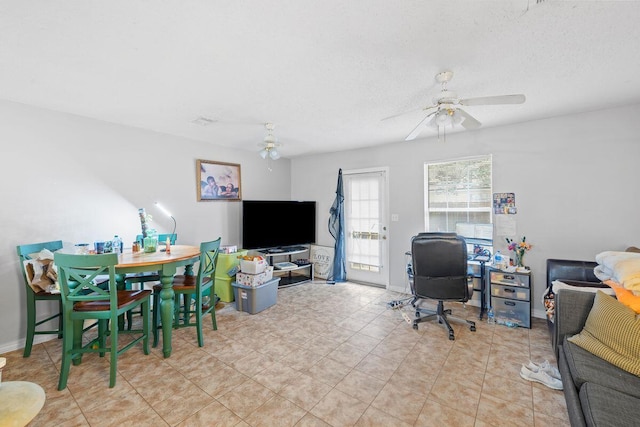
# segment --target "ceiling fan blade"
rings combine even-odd
[[[461,126],[465,128],[470,130],[479,128],[481,125],[481,123],[466,112],[463,110],[458,108],[456,112],[457,113],[458,113],[463,117],[463,121],[461,122]]]
[[[515,94],[513,95],[491,96],[485,97],[481,97],[465,99],[461,99],[459,102],[460,105],[470,106],[483,105],[490,105],[513,104],[520,104],[524,103],[526,99],[525,95],[521,94]]]
[[[405,139],[405,141],[410,141],[415,139],[422,131],[426,126],[427,128],[427,124],[431,116],[433,116],[437,111],[437,110],[429,114],[417,125]]]
[[[418,111],[426,111],[432,108],[434,108],[438,106],[436,105],[432,105],[432,106],[416,108],[386,117],[381,119],[381,121],[383,121],[391,119],[402,116],[406,114],[407,114]]]

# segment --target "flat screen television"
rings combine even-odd
[[[276,248],[316,243],[316,201],[278,201],[256,200],[242,200],[242,249],[253,249]]]

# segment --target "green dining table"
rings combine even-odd
[[[185,267],[185,276],[192,276],[195,284],[195,278],[193,274],[193,264],[199,260],[200,248],[195,246],[181,245],[172,245],[169,253],[160,250],[150,253],[141,252],[133,253],[130,248],[125,250],[119,256],[118,263],[115,267],[119,289],[125,289],[125,275],[131,273],[158,272],[161,278],[162,289],[160,293],[160,315],[162,328],[163,348],[163,354],[165,358],[170,357],[172,350],[172,336],[174,305],[174,292],[172,286],[173,279],[178,267]],[[120,318],[119,328],[124,328],[124,318]]]

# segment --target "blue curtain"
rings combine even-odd
[[[344,221],[344,193],[343,186],[342,169],[339,169],[335,200],[330,210],[330,216],[328,225],[329,231],[336,241],[334,247],[335,251],[333,265],[333,273],[328,280],[330,282],[346,282],[346,263]]]

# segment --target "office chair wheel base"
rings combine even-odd
[[[418,330],[418,324],[416,323],[413,324],[413,329],[416,330]]]
[[[450,332],[449,335],[449,340],[455,340],[455,338],[454,333]]]
[[[470,331],[475,332],[476,330],[476,329],[475,325],[471,325],[473,326],[470,326]]]

